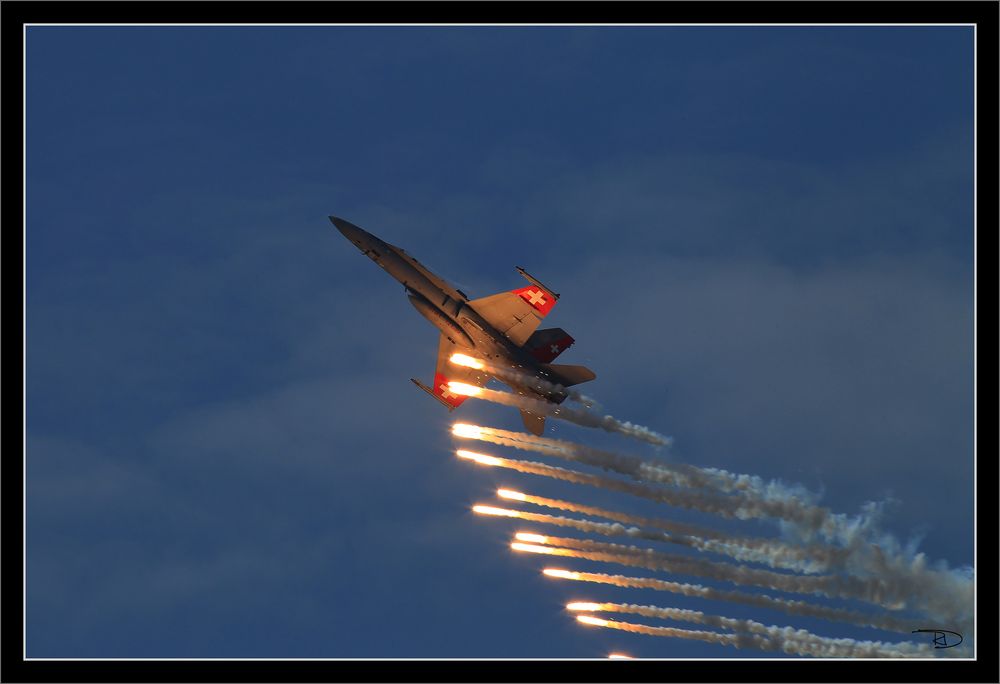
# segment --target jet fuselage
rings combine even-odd
[[[331,220],[341,233],[362,252],[403,285],[411,302],[416,309],[456,345],[467,348],[469,355],[480,358],[494,365],[506,367],[559,384],[561,379],[549,372],[530,354],[497,330],[468,304],[469,298],[401,249],[342,219],[330,216]],[[539,395],[554,403],[561,403],[567,396],[565,392],[548,393],[510,383],[508,379],[496,378],[519,391]]]

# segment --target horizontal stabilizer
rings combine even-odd
[[[574,343],[574,339],[561,328],[538,329],[529,337],[524,347],[536,360],[547,363],[552,361]]]
[[[542,364],[542,368],[550,371],[556,381],[563,386],[567,387],[591,381],[595,379],[596,375],[593,371],[586,367],[578,365],[554,364]]]
[[[525,426],[528,431],[537,436],[542,436],[544,430],[545,416],[539,416],[522,409],[520,412]]]

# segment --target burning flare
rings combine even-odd
[[[524,542],[540,544],[544,544],[548,543],[548,537],[532,533],[526,533],[520,532],[515,534],[515,538],[520,541]]]
[[[461,423],[455,423],[452,428],[452,432],[454,436],[465,438],[480,439],[483,433],[483,429],[478,426]]]
[[[528,498],[525,494],[513,490],[501,489],[497,489],[497,495],[502,498],[516,500],[520,501],[524,501]]]
[[[602,604],[586,602],[573,602],[566,605],[567,610],[574,611],[596,612],[602,610]]]
[[[481,370],[485,367],[483,363],[472,357],[459,353],[455,353],[449,359],[451,363],[462,366],[479,370]]]
[[[451,391],[457,394],[464,396],[474,397],[482,394],[483,390],[482,388],[464,383],[453,381],[449,381],[448,386]]]
[[[461,449],[456,451],[456,455],[462,458],[474,461],[482,465],[495,466],[502,464],[503,460],[495,457]]]
[[[592,625],[598,626],[605,627],[609,625],[609,621],[598,618],[593,616],[587,615],[581,615],[576,618],[579,622]]]
[[[513,550],[544,554],[559,555],[557,552],[563,550],[557,548],[517,542],[512,542],[510,546]]]
[[[553,577],[574,580],[580,580],[580,573],[576,572],[552,568],[545,568],[542,574]]]
[[[504,509],[490,506],[480,505],[476,505],[471,509],[475,512],[480,514],[510,517],[519,517],[518,512],[508,509]]]

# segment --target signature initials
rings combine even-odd
[[[937,649],[951,648],[957,646],[962,643],[963,637],[961,634],[953,631],[940,629],[918,629],[911,632],[914,633],[933,633],[933,638],[934,648]],[[949,642],[948,635],[953,635],[953,637],[957,637],[957,641]]]

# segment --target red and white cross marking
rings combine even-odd
[[[534,286],[531,286],[512,291],[519,296],[544,315],[548,313],[555,304],[555,298],[550,294],[541,288]]]
[[[529,291],[525,293],[527,299],[530,304],[535,305],[541,304],[544,305],[545,301],[543,292],[537,291]]]
[[[436,372],[434,382],[435,394],[441,397],[445,402],[454,407],[457,407],[469,397],[458,394],[451,390],[448,384],[449,380],[444,374]]]

